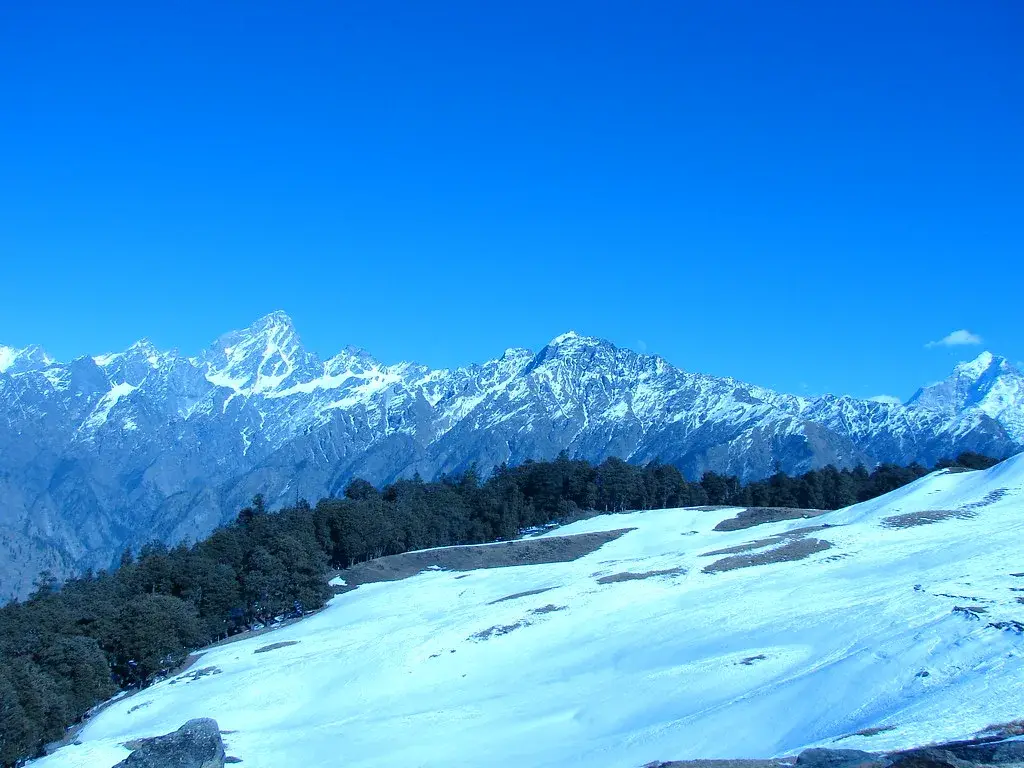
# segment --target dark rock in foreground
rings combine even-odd
[[[871,753],[852,749],[831,749],[818,748],[806,750],[799,755],[796,762],[797,768],[880,768],[886,764],[882,757]]]
[[[163,736],[138,740],[127,745],[135,750],[128,757],[114,768],[222,768],[225,764],[225,750],[217,722],[209,717],[189,721],[176,731]]]
[[[763,760],[698,760],[651,763],[644,768],[789,768],[795,764],[795,768],[975,768],[1024,766],[1024,741],[1007,740],[1001,737],[989,737],[885,753],[874,753],[851,749],[816,748],[803,751],[795,758]]]

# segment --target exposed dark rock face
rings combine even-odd
[[[572,333],[558,337],[538,353],[514,348],[488,363],[441,371],[410,363],[386,365],[351,347],[325,362],[303,348],[288,316],[275,312],[242,331],[227,333],[194,358],[159,350],[144,340],[121,353],[57,363],[38,349],[0,349],[0,599],[26,594],[42,568],[61,576],[90,567],[108,567],[126,546],[137,547],[156,537],[170,543],[203,537],[261,492],[270,506],[340,494],[354,475],[378,485],[419,472],[426,480],[476,464],[484,471],[503,462],[554,458],[563,448],[571,457],[599,461],[614,454],[640,464],[656,459],[676,465],[692,479],[711,469],[751,481],[780,469],[793,474],[829,464],[845,467],[882,462],[929,464],[968,449],[999,457],[1018,451],[1024,441],[1024,376],[1005,360],[987,354],[958,368],[946,385],[928,388],[905,406],[829,395],[805,399],[733,380],[684,371],[659,358]]]
[[[134,752],[114,768],[222,768],[225,764],[225,750],[217,722],[209,717],[189,721],[176,731],[163,736],[139,740],[128,745]]]
[[[960,759],[976,763],[995,765],[1024,764],[1024,741],[1011,741],[1007,740],[990,743],[975,743],[953,744],[946,745],[944,749]]]
[[[760,760],[698,760],[649,763],[645,768],[787,768],[795,764],[795,768],[988,768],[996,766],[1024,766],[1024,742],[1007,739],[1002,735],[886,753],[846,749],[817,748],[805,750],[795,758]],[[888,728],[876,728],[858,732],[863,735],[884,732]],[[1006,734],[1017,733],[1013,729]]]
[[[799,755],[796,762],[797,768],[881,768],[885,764],[883,759],[878,756],[864,751],[848,749],[808,749]]]

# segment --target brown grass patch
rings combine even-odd
[[[787,520],[811,518],[827,513],[832,510],[767,507],[751,507],[743,510],[734,517],[721,521],[715,526],[714,530],[723,532],[741,530],[759,525]]]
[[[512,594],[490,602],[489,605],[493,605],[499,603],[513,600],[529,596],[543,593],[555,588],[553,587],[548,587],[546,588],[541,588]]]
[[[894,529],[902,529],[932,524],[949,519],[970,519],[976,517],[976,513],[969,510],[924,510],[916,512],[897,515],[884,518],[881,522],[882,527]]]
[[[686,573],[686,569],[682,567],[676,567],[662,570],[655,570],[644,572],[623,572],[601,577],[597,579],[597,583],[601,584],[605,584],[647,579],[657,577],[679,575]]]
[[[259,654],[298,644],[299,641],[282,641],[263,646],[254,650],[253,653]]]
[[[337,573],[347,584],[343,587],[335,587],[334,591],[339,594],[352,590],[361,584],[401,580],[418,574],[426,570],[440,570],[460,572],[482,569],[569,562],[590,554],[605,544],[622,536],[634,528],[624,528],[611,531],[592,532],[567,536],[516,540],[494,544],[457,546],[408,552],[379,558],[355,565]]]
[[[713,573],[782,562],[790,562],[804,559],[813,554],[827,550],[832,546],[830,542],[812,538],[805,538],[789,541],[781,546],[766,551],[723,558],[705,567],[702,572]]]

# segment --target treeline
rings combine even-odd
[[[60,586],[44,577],[29,600],[0,608],[0,765],[9,766],[41,753],[44,744],[61,738],[66,728],[118,690],[145,687],[180,666],[191,650],[240,632],[321,608],[329,597],[328,571],[371,558],[429,547],[510,539],[525,529],[608,511],[710,505],[838,508],[888,492],[928,473],[925,467],[882,465],[873,471],[826,468],[794,477],[779,473],[766,480],[743,485],[735,478],[707,472],[699,482],[687,481],[674,466],[655,463],[640,467],[613,458],[596,465],[562,456],[553,461],[498,467],[484,483],[475,470],[429,483],[417,478],[398,481],[379,490],[361,479],[350,482],[343,498],[323,499],[314,508],[304,501],[271,515],[259,497],[232,522],[197,544],[169,548],[153,542],[136,554],[125,552],[116,570],[87,573]],[[995,461],[972,453],[939,465],[985,468]]]

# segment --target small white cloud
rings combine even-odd
[[[871,401],[881,403],[897,405],[901,404],[903,402],[899,398],[889,395],[879,395],[868,398]]]
[[[960,329],[954,331],[942,339],[925,344],[926,348],[931,348],[939,346],[949,347],[953,346],[980,345],[983,341],[981,337],[965,329]]]

